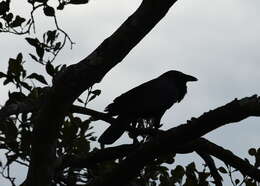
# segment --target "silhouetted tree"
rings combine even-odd
[[[142,119],[136,121],[134,127],[127,128],[130,139],[140,135],[139,141],[133,144],[123,144],[114,147],[90,149],[90,143],[97,140],[91,130],[90,123],[97,120],[103,120],[113,125],[118,121],[107,114],[86,108],[87,103],[100,94],[101,90],[93,90],[93,85],[98,82],[132,50],[166,14],[171,7],[177,0],[143,0],[138,8],[111,36],[106,39],[90,54],[82,60],[70,66],[54,66],[53,62],[68,40],[73,45],[71,38],[58,24],[55,12],[62,11],[68,4],[87,4],[89,0],[58,0],[58,7],[51,7],[48,0],[27,0],[32,7],[31,17],[27,19],[13,14],[10,8],[11,0],[1,0],[0,5],[0,32],[26,36],[26,40],[35,50],[35,54],[29,54],[32,59],[44,67],[46,71],[52,78],[52,85],[47,81],[45,76],[37,72],[28,74],[23,65],[25,62],[21,53],[14,58],[10,58],[7,71],[0,72],[0,76],[4,81],[4,85],[11,84],[15,85],[16,90],[9,92],[9,98],[1,108],[0,113],[0,148],[6,152],[7,163],[1,165],[2,169],[1,174],[15,186],[14,178],[10,177],[10,166],[19,163],[29,168],[26,179],[22,185],[27,186],[78,185],[98,186],[117,185],[149,186],[158,185],[163,186],[182,185],[189,186],[214,184],[218,186],[222,185],[222,174],[227,174],[230,178],[233,185],[259,185],[260,177],[260,149],[250,149],[249,154],[255,158],[254,164],[237,156],[230,151],[219,146],[201,137],[219,127],[246,119],[251,116],[260,116],[260,99],[257,95],[240,99],[236,99],[225,105],[205,113],[197,118],[192,118],[189,122],[165,131],[148,128],[151,121]],[[31,32],[35,32],[35,13],[37,9],[42,10],[45,15],[53,18],[56,26],[55,30],[47,30],[43,35],[42,39],[29,37]],[[184,166],[173,164],[175,153],[190,153],[195,151],[205,162],[204,170],[198,170],[194,163]],[[224,166],[217,168],[211,156],[213,156],[224,162]],[[240,172],[243,178],[233,179],[233,172]],[[91,116],[84,120],[78,117],[78,113]],[[79,97],[85,91],[87,91],[87,98],[83,99]],[[28,80],[32,80],[39,83],[33,84]],[[164,163],[172,164],[171,168]],[[44,87],[37,85],[43,83]]]

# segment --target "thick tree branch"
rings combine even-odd
[[[188,122],[188,124],[184,124],[177,127],[171,129],[162,134],[155,139],[145,144],[139,148],[133,153],[128,156],[119,166],[119,167],[104,175],[94,181],[89,185],[93,186],[118,185],[123,185],[136,176],[143,167],[150,162],[155,158],[163,154],[166,154],[174,152],[182,145],[194,140],[207,133],[217,128],[227,124],[240,121],[250,116],[260,116],[260,101],[258,96],[252,96],[254,97],[244,98],[238,101],[237,99],[225,105],[214,110],[204,114],[198,118]]]
[[[221,185],[221,176],[217,173],[216,168],[212,159],[206,156],[212,155],[229,165],[240,171],[240,172],[253,178],[254,179],[259,181],[260,172],[257,168],[250,164],[246,161],[233,154],[232,152],[221,147],[203,138],[201,138],[180,146],[177,146],[175,152],[183,154],[190,153],[194,151],[198,152],[205,161],[209,166],[212,174],[217,185]],[[98,163],[99,163],[125,157],[132,152],[136,150],[140,146],[136,145],[120,145],[120,146],[103,149],[91,152],[84,157],[74,156],[66,156],[62,158],[58,161],[57,168],[62,169],[67,167],[82,168],[88,168]]]
[[[103,42],[94,52],[77,64],[72,65],[56,76],[54,83],[44,101],[44,103],[39,112],[38,117],[35,121],[34,125],[31,162],[27,177],[25,184],[29,186],[50,186],[54,176],[54,172],[56,156],[56,141],[60,125],[75,99],[85,90],[101,80],[107,72],[117,64],[130,52],[132,48],[138,44],[141,39],[145,37],[148,32],[163,18],[169,9],[177,0],[143,0],[140,6],[119,28],[119,29]]]
[[[213,177],[217,185],[222,185],[221,182],[222,178],[218,173],[214,164],[214,160],[207,156],[212,155],[229,165],[240,171],[242,173],[251,177],[256,180],[260,181],[260,172],[257,168],[250,164],[246,161],[233,154],[232,152],[221,147],[203,138],[198,139],[183,145],[177,146],[176,147],[174,152],[183,154],[190,153],[195,151],[203,158],[210,168]],[[58,161],[57,168],[62,169],[67,167],[82,168],[88,168],[94,165],[105,161],[109,161],[125,157],[129,154],[135,151],[139,146],[134,144],[130,145],[121,145],[116,147],[112,147],[91,152],[84,157],[74,156],[66,156],[62,158]]]

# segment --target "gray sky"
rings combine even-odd
[[[259,94],[260,88],[259,82],[260,56],[259,48],[260,42],[260,13],[259,8],[260,2],[256,0],[245,1],[239,0],[216,0],[212,1],[204,0],[183,0],[174,5],[163,20],[141,41],[123,61],[108,73],[101,83],[94,87],[102,89],[102,93],[89,107],[100,111],[116,97],[122,93],[171,69],[179,70],[197,77],[200,81],[188,84],[188,94],[181,103],[174,106],[163,116],[164,130],[185,122],[192,117],[200,116],[204,112],[227,103],[236,98]],[[60,26],[69,33],[73,40],[77,43],[71,51],[68,46],[57,59],[56,64],[66,63],[71,64],[78,62],[92,51],[107,37],[112,34],[133,11],[139,6],[140,0],[111,0],[107,1],[97,0],[92,0],[88,5],[66,7],[64,11],[58,14]],[[223,127],[205,136],[216,143],[231,150],[242,158],[247,157],[247,151],[249,147],[259,147],[258,141],[260,140],[258,118],[251,118],[239,123]],[[19,51],[28,52],[28,44],[20,37],[15,37],[0,33],[1,65],[1,70],[5,69],[9,57],[15,57]],[[52,22],[50,18],[38,21],[38,28],[39,32]],[[32,59],[28,58],[27,65],[31,67],[32,71],[41,71],[41,66],[33,64]],[[97,123],[97,136],[109,125],[102,123]],[[7,93],[6,88],[1,88],[1,104],[5,101]],[[18,9],[20,12],[23,2],[13,1]],[[187,161],[181,157],[181,161]],[[24,14],[28,13],[22,9]]]

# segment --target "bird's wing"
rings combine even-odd
[[[156,78],[138,86],[121,95],[115,99],[113,103],[108,106],[106,110],[111,113],[115,114],[128,113],[135,113],[144,114],[141,112],[148,112],[160,110],[165,110],[172,106],[177,100],[178,96],[178,92],[174,85],[163,79]]]

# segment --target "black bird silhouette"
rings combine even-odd
[[[171,70],[154,79],[153,79],[134,88],[114,99],[113,103],[109,104],[105,109],[111,116],[117,116],[117,123],[110,126],[106,130],[100,137],[98,141],[102,144],[111,144],[115,142],[124,132],[131,122],[135,122],[139,119],[153,119],[155,128],[159,128],[161,119],[166,110],[170,108],[174,103],[179,102],[183,99],[187,91],[186,83],[189,81],[197,81],[197,78],[194,77],[175,70]]]

